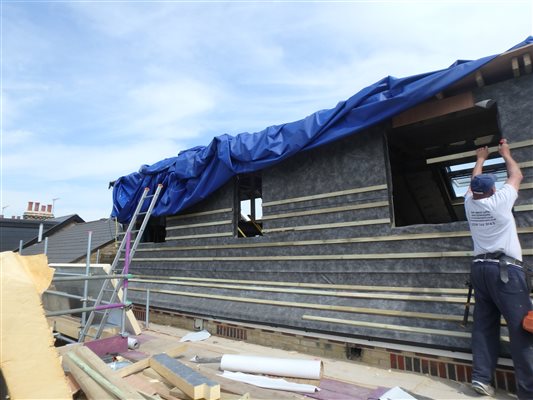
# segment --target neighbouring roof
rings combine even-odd
[[[235,136],[225,134],[214,138],[208,146],[199,146],[180,152],[177,157],[168,158],[149,166],[144,164],[139,171],[118,179],[114,182],[112,215],[122,222],[128,222],[131,218],[143,191],[147,187],[154,191],[158,184],[164,185],[159,200],[153,211],[153,216],[173,215],[206,198],[235,175],[258,171],[282,161],[302,151],[309,150],[357,133],[388,119],[452,87],[459,91],[462,87],[474,87],[476,82],[473,74],[481,69],[500,79],[498,58],[507,53],[503,53],[471,61],[459,60],[446,69],[402,78],[387,77],[360,91],[346,101],[341,101],[335,108],[316,112],[299,121],[269,127],[262,131],[254,133],[245,132]],[[533,35],[513,47],[511,51],[533,44]]]
[[[92,232],[91,239],[91,253],[114,241],[116,236],[116,224],[114,220],[110,219],[100,219],[100,220],[88,222],[74,222],[63,225],[60,229],[55,229],[52,233],[47,232],[48,241],[47,250],[48,261],[51,263],[69,263],[74,262],[86,256],[87,252],[89,232]],[[27,248],[23,248],[22,255],[29,255],[42,254],[44,251],[44,240],[38,243],[35,239]]]
[[[31,219],[0,218],[0,251],[16,251],[19,247],[21,239],[23,243],[25,247],[30,243],[36,242],[41,224],[43,225],[43,237],[57,226],[69,221],[83,222],[85,221],[76,215],[70,215],[68,216],[41,220]]]

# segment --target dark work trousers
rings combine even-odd
[[[524,316],[532,309],[532,305],[526,283],[524,271],[512,265],[508,265],[509,282],[505,283],[501,280],[498,262],[490,261],[472,262],[471,273],[471,282],[474,289],[475,298],[474,317],[472,336],[473,368],[472,379],[485,383],[491,383],[499,354],[500,334],[500,321],[502,314],[507,323],[510,340],[510,350],[514,365],[517,384],[517,394],[520,399],[533,399],[533,334],[523,330],[522,323]]]

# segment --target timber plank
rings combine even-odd
[[[144,397],[135,391],[131,389],[127,383],[123,381],[121,377],[107,365],[91,350],[88,347],[82,346],[80,347],[76,347],[72,352],[80,358],[112,384],[125,394],[131,399],[144,400]]]
[[[138,361],[132,364],[118,370],[117,372],[119,376],[124,377],[141,371],[147,368],[149,368],[150,364],[150,357]],[[187,344],[183,343],[179,345],[164,352],[166,354],[171,357],[176,357],[183,353],[187,348]]]
[[[97,400],[109,398],[111,397],[110,394],[85,372],[68,356],[63,357],[63,365],[69,372],[73,377],[75,381],[80,387],[84,393],[86,397],[90,400]]]
[[[209,379],[171,357],[166,354],[158,354],[150,358],[150,365],[153,369],[164,377],[189,396],[195,400],[198,399],[215,400],[220,398],[220,385],[216,382]]]

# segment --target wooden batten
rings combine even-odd
[[[358,307],[337,305],[310,303],[282,301],[276,300],[236,296],[216,295],[204,293],[181,291],[151,289],[150,293],[156,293],[206,299],[225,301],[231,301],[241,303],[257,304],[280,307],[298,308],[341,312],[350,313],[410,318],[435,320],[455,322],[461,322],[463,319],[463,315],[456,315],[440,314],[387,309],[381,309],[366,307]],[[145,289],[131,288],[130,290],[134,291],[145,292]]]
[[[408,110],[394,117],[392,121],[394,128],[433,118],[474,107],[474,100],[472,92],[467,92],[458,95],[442,99],[443,100],[434,100],[423,103]]]
[[[466,158],[471,158],[475,160],[476,151],[472,150],[467,152],[458,153],[440,157],[430,158],[426,160],[426,164],[431,164]],[[509,146],[510,149],[514,149],[526,147],[533,146],[533,140],[526,140],[518,142],[510,143]],[[489,148],[489,152],[492,153],[499,151],[497,146],[494,146]]]

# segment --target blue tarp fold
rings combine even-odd
[[[164,185],[158,203],[152,212],[154,216],[173,215],[206,198],[235,175],[257,171],[271,166],[301,151],[312,149],[354,134],[390,118],[430,98],[487,63],[498,55],[494,55],[471,61],[457,61],[447,69],[403,78],[386,77],[360,91],[350,98],[337,104],[335,108],[316,112],[299,121],[269,127],[257,133],[243,133],[233,136],[225,134],[215,137],[208,146],[199,146],[180,152],[177,157],[168,158],[149,166],[144,164],[138,172],[117,179],[114,184],[112,216],[122,223],[129,222],[145,186],[154,191],[159,182]],[[533,35],[515,46],[511,50],[533,43]]]

